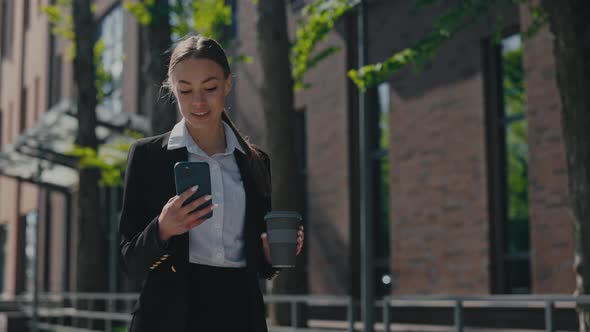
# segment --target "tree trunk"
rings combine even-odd
[[[166,52],[171,45],[171,29],[169,21],[170,11],[170,6],[168,1],[156,1],[154,5],[149,7],[152,19],[149,25],[141,28],[142,49],[141,54],[145,57],[143,63],[141,70],[145,88],[141,90],[142,98],[143,114],[146,114],[150,120],[151,134],[156,135],[170,131],[176,122],[176,109],[166,96],[167,91],[161,88],[162,84],[166,77],[167,73],[167,61],[169,57]]]
[[[295,120],[293,82],[289,57],[290,47],[288,36],[286,12],[286,5],[284,0],[259,0],[257,7],[257,46],[263,72],[262,102],[266,125],[266,136],[272,167],[273,210],[290,210],[303,212],[305,195],[303,184],[304,180],[298,170],[295,149],[295,133],[293,125]],[[272,292],[278,294],[306,294],[308,290],[307,276],[305,271],[307,259],[305,249],[298,258],[295,268],[284,269],[274,281]],[[282,305],[271,308],[271,314],[275,324],[285,325],[289,323],[289,305]],[[303,312],[298,318],[300,324],[305,325]]]
[[[77,290],[83,292],[101,292],[107,290],[107,235],[101,222],[98,195],[98,185],[100,173],[98,169],[85,168],[80,170],[78,214],[77,253]],[[78,145],[97,150],[97,139],[95,131],[96,121],[97,90],[95,85],[94,42],[95,26],[89,0],[78,0],[72,2],[76,50],[76,55],[74,61],[74,78],[77,88],[77,105],[78,131],[76,141]]]
[[[580,295],[590,294],[590,138],[590,53],[590,25],[587,20],[590,15],[590,2],[586,0],[561,1],[557,0],[545,0],[543,4],[549,14],[551,30],[555,37],[554,42],[554,49],[556,61],[556,71],[558,87],[561,95],[563,131],[565,142],[569,180],[569,194],[574,217],[576,249],[575,253],[576,293]],[[578,306],[580,331],[590,331],[590,310],[585,306]]]

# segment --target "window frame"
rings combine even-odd
[[[527,261],[531,272],[531,249],[525,252],[511,253],[508,247],[509,243],[509,217],[508,213],[509,205],[508,168],[507,129],[509,125],[517,121],[526,121],[525,114],[507,115],[504,105],[502,47],[501,43],[496,43],[492,37],[483,40],[483,59],[485,106],[486,153],[487,163],[488,198],[490,259],[490,293],[495,294],[512,294],[511,275],[510,263],[517,261]],[[511,27],[502,32],[502,40],[519,33],[518,27]],[[524,291],[529,294],[532,290],[532,275],[529,275],[528,288]],[[530,215],[529,217],[529,233],[530,238]]]

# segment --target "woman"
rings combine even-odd
[[[258,285],[258,277],[271,279],[279,272],[272,268],[263,217],[271,208],[270,162],[268,156],[245,140],[224,112],[224,100],[232,88],[230,67],[224,50],[216,41],[199,36],[191,36],[180,41],[172,51],[165,87],[169,88],[178,103],[182,119],[171,132],[137,141],[132,146],[129,153],[120,226],[122,255],[127,274],[132,278],[142,280],[142,291],[133,312],[130,332],[239,331],[267,331],[263,299]],[[193,187],[180,195],[175,195],[173,167],[177,161],[207,161],[211,172],[212,196],[203,196],[184,207],[182,203],[194,193]],[[301,252],[304,236],[302,227],[298,234],[297,255]],[[193,211],[209,199],[214,203],[199,211]],[[214,215],[208,219],[203,217],[212,211]]]

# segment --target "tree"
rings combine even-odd
[[[532,35],[547,22],[554,37],[554,54],[556,61],[556,78],[561,99],[561,111],[563,135],[565,143],[569,185],[569,196],[574,218],[575,240],[576,247],[575,251],[576,295],[590,295],[590,204],[590,129],[590,95],[586,92],[590,86],[590,50],[587,39],[590,34],[590,27],[587,23],[587,19],[590,14],[590,2],[582,0],[567,1],[549,0],[534,1],[524,0],[470,0],[464,1],[441,16],[436,22],[434,31],[415,44],[395,54],[381,63],[350,71],[349,76],[357,85],[359,89],[366,89],[390,77],[400,69],[409,63],[420,64],[432,57],[440,45],[480,17],[505,6],[525,3],[529,5],[534,21],[525,33],[525,37]],[[578,306],[580,332],[590,330],[590,310],[584,306]],[[436,0],[421,0],[418,4],[429,5]]]
[[[266,128],[268,151],[272,158],[273,187],[272,204],[274,210],[304,211],[304,194],[303,180],[297,169],[298,164],[295,159],[295,135],[292,125],[295,121],[294,100],[294,81],[291,75],[290,50],[290,44],[288,35],[286,13],[286,3],[282,0],[260,0],[257,5],[257,31],[258,53],[263,71],[262,102]],[[291,269],[282,271],[273,284],[273,290],[282,293],[307,293],[307,276],[305,272],[306,262],[305,255],[301,254],[297,260],[296,267]],[[287,310],[275,311],[277,323],[284,324],[286,320],[282,313]]]
[[[98,185],[100,174],[99,169],[93,167],[79,169],[79,187],[77,237],[77,253],[76,270],[77,290],[83,292],[100,292],[106,290],[108,281],[107,268],[107,234],[100,220],[99,197]],[[94,39],[87,36],[95,36],[95,24],[91,8],[90,0],[78,0],[72,2],[73,27],[75,46],[74,69],[74,78],[77,88],[77,105],[78,131],[76,140],[77,145],[97,150],[98,142],[95,131],[96,127],[96,121],[97,89],[95,83],[96,77],[94,59]]]
[[[590,294],[590,135],[590,96],[588,92],[590,85],[590,48],[588,44],[588,37],[590,33],[590,26],[587,21],[590,14],[590,2],[582,0],[567,1],[545,0],[543,5],[548,14],[551,31],[555,37],[554,42],[554,51],[556,62],[556,76],[562,104],[561,113],[569,179],[569,195],[574,217],[575,239],[576,248],[575,253],[576,295]],[[590,331],[590,311],[585,306],[578,306],[580,331]]]
[[[136,17],[142,26],[141,31],[141,47],[140,54],[144,57],[142,62],[141,71],[144,82],[144,87],[141,92],[142,107],[150,122],[151,134],[156,135],[170,131],[176,122],[177,115],[175,106],[167,99],[163,97],[161,86],[167,75],[166,53],[172,43],[170,19],[171,9],[169,1],[162,1],[148,0],[140,2],[125,2],[124,7]]]

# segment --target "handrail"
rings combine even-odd
[[[384,332],[389,332],[391,328],[390,310],[402,306],[444,307],[453,308],[454,329],[458,332],[462,332],[464,328],[463,312],[465,308],[490,307],[515,307],[544,308],[546,332],[555,332],[554,315],[555,308],[573,308],[577,305],[590,305],[590,295],[584,295],[534,294],[532,295],[469,295],[463,296],[441,295],[403,295],[387,296],[375,302],[376,307],[382,307]],[[131,313],[117,313],[114,305],[115,301],[124,301],[123,306],[128,309],[131,303],[139,298],[139,293],[99,293],[51,292],[40,294],[39,298],[41,305],[39,309],[40,317],[55,318],[70,317],[74,319],[103,320],[107,322],[107,332],[114,321],[127,322],[131,321]],[[298,306],[302,304],[317,306],[338,306],[346,308],[347,326],[346,331],[353,331],[355,321],[354,308],[359,304],[350,296],[330,295],[272,294],[263,296],[264,303],[288,303],[291,307],[291,327],[269,327],[273,331],[278,331],[282,329],[291,329],[291,331],[321,331],[321,329],[297,328]],[[41,322],[38,328],[45,329],[51,328],[66,331],[93,331],[89,322],[87,328],[72,327],[54,323]],[[32,297],[28,294],[17,296],[17,300],[28,314],[32,312],[30,304]],[[94,310],[94,301],[105,301],[105,310]],[[84,302],[88,303],[88,308],[83,310],[75,308],[75,303]]]
[[[405,304],[412,303],[424,306],[440,306],[453,308],[454,326],[456,332],[463,332],[464,328],[463,311],[464,307],[474,307],[473,303],[488,303],[491,308],[493,303],[498,304],[506,304],[525,303],[540,303],[537,307],[544,308],[545,322],[545,330],[548,332],[555,332],[554,315],[554,311],[557,302],[567,302],[577,304],[590,304],[590,295],[582,295],[533,294],[529,295],[492,295],[470,296],[430,295],[410,295],[388,296],[384,297],[381,303],[383,310],[383,323],[385,332],[391,332],[391,321],[389,313],[391,307],[401,303]]]

